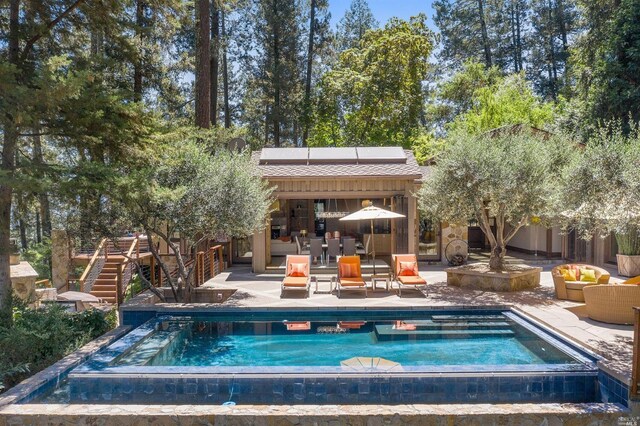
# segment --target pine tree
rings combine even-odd
[[[267,142],[271,140],[274,146],[279,147],[286,141],[298,145],[303,96],[303,64],[301,52],[302,44],[301,30],[302,22],[301,9],[297,2],[285,0],[261,0],[253,9],[253,40],[256,48],[254,52],[249,53],[252,67],[252,74],[248,83],[252,88],[255,97],[249,101],[258,107],[251,106],[245,111],[250,115],[244,119],[264,121],[265,125],[264,136]],[[252,137],[259,138],[255,126]]]
[[[349,8],[338,24],[336,36],[337,48],[339,52],[347,49],[356,47],[364,35],[367,30],[378,28],[379,24],[373,15],[369,7],[367,0],[352,0]]]

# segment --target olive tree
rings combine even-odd
[[[582,238],[590,238],[597,234],[604,236],[614,233],[618,243],[619,253],[627,255],[640,255],[640,130],[632,124],[630,133],[625,133],[620,123],[610,123],[594,131],[583,148],[575,152],[564,171],[554,197],[554,208],[565,227],[575,229]]]
[[[187,253],[182,253],[172,238],[176,233],[189,244],[188,253],[202,241],[224,237],[242,237],[247,236],[264,227],[271,200],[271,191],[259,175],[248,153],[232,153],[224,149],[210,148],[206,141],[189,137],[185,140],[170,138],[156,145],[144,166],[123,175],[113,187],[109,196],[110,210],[119,216],[118,228],[122,229],[122,223],[128,223],[131,227],[142,228],[147,236],[152,253],[160,266],[177,301],[189,301],[194,279],[194,266],[187,266]],[[163,240],[171,250],[177,269],[173,278],[168,264],[159,254],[152,242],[152,235]]]
[[[526,129],[513,128],[518,130],[471,135],[466,133],[451,134],[446,149],[437,158],[432,172],[423,183],[418,195],[421,210],[433,219],[463,224],[475,218],[491,245],[490,266],[491,270],[502,270],[507,245],[519,229],[529,224],[532,218],[545,214],[553,182],[553,170],[559,159],[551,160],[556,157],[557,144],[530,132]],[[495,219],[495,234],[491,228],[491,218]]]

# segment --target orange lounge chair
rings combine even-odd
[[[367,296],[367,288],[366,283],[362,277],[361,271],[360,256],[340,256],[338,259],[338,270],[337,283],[338,297],[340,298],[341,289],[364,289],[365,293],[365,299]]]
[[[421,287],[426,291],[427,281],[419,275],[417,257],[413,254],[397,254],[392,255],[393,273],[394,278],[393,279],[398,285],[398,295],[401,296],[402,287],[405,287],[417,289]]]
[[[281,294],[280,296],[282,299],[284,290],[292,289],[299,290],[305,290],[307,299],[309,295],[311,279],[310,272],[310,255],[287,255],[286,262],[286,271],[285,276],[281,284]]]

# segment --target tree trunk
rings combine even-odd
[[[38,210],[36,208],[35,215],[36,235],[36,243],[40,244],[42,242],[41,221],[40,214]]]
[[[26,224],[24,219],[20,218],[18,221],[20,237],[21,247],[22,250],[27,250],[28,248],[28,244],[26,230]]]
[[[210,128],[210,89],[211,85],[210,76],[210,49],[209,0],[195,0],[196,41],[195,46],[195,65],[196,69],[195,76],[195,125],[201,128]]]
[[[142,60],[143,54],[143,43],[144,21],[144,12],[145,4],[143,0],[136,0],[136,29],[138,46],[138,50],[136,53],[134,67],[134,99],[137,103],[142,100],[143,68]]]
[[[492,56],[491,54],[490,45],[484,12],[484,0],[478,0],[478,13],[480,21],[482,37],[485,59],[485,64],[486,68],[490,68],[492,65]]]
[[[556,0],[557,15],[558,27],[561,35],[563,50],[566,53],[568,50],[568,39],[565,18],[565,14],[563,0]]]
[[[504,266],[504,259],[506,252],[506,248],[502,245],[496,245],[491,247],[491,253],[489,261],[489,265],[491,270],[503,270]]]
[[[40,207],[40,219],[42,226],[42,235],[49,238],[51,237],[51,219],[49,199],[46,191],[44,191],[38,195]],[[42,150],[41,137],[39,136],[40,128],[38,125],[34,130],[35,135],[33,139],[33,148],[34,162],[38,170],[38,175],[42,177],[44,164]]]
[[[231,128],[231,118],[229,102],[229,82],[228,78],[227,57],[227,41],[226,37],[225,16],[224,9],[221,12],[221,25],[223,44],[222,43],[223,67],[223,80],[224,102],[224,116],[225,128]]]
[[[310,102],[313,59],[314,47],[315,25],[316,0],[311,0],[308,48],[307,57],[307,65],[305,86],[304,109],[304,119],[303,126],[304,126],[302,138],[302,145],[306,147],[311,117],[311,107]]]
[[[557,97],[557,66],[556,62],[554,42],[553,19],[553,13],[552,0],[549,0],[548,3],[549,34],[548,35],[550,68],[551,66],[550,80],[551,94],[554,101]]]
[[[515,1],[511,0],[510,5],[510,22],[512,42],[512,52],[514,64],[514,71],[517,73],[519,70],[518,49],[516,35],[516,23],[514,2]]]
[[[211,59],[210,72],[211,90],[210,101],[211,123],[214,127],[217,126],[218,118],[218,87],[219,65],[220,33],[220,11],[218,5],[218,0],[212,0],[211,27]]]
[[[281,92],[280,59],[280,37],[278,23],[276,18],[274,18],[275,22],[273,36],[274,74],[273,72],[274,95],[274,104],[271,112],[273,129],[274,144],[275,148],[280,146],[280,136]],[[277,18],[278,4],[278,0],[273,0],[273,16]]]
[[[0,185],[0,321],[4,324],[11,324],[11,293],[12,289],[10,275],[10,236],[12,197],[13,188],[9,182],[15,170],[15,155],[19,131],[13,115],[9,112],[2,117],[4,135],[1,168],[2,172],[7,174],[9,178]],[[19,48],[19,22],[20,0],[10,0],[9,7],[8,61],[18,68]]]
[[[523,70],[522,44],[521,30],[520,9],[519,3],[516,7],[516,39],[517,43],[516,43],[518,59],[519,63],[519,70]]]

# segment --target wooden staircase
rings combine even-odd
[[[108,303],[118,304],[119,285],[125,289],[132,275],[131,264],[129,264],[131,259],[140,259],[140,252],[150,256],[147,238],[124,237],[114,241],[103,239],[86,269],[81,279],[81,285],[83,287],[86,279],[90,287],[89,293],[94,296],[99,298]],[[95,260],[99,258],[103,259],[101,264]],[[89,278],[92,273],[95,279]],[[95,273],[99,274],[95,278]]]
[[[106,302],[116,304],[117,302],[117,298],[118,270],[123,266],[123,260],[110,258],[105,263],[101,271],[93,285],[90,294],[101,299]]]

